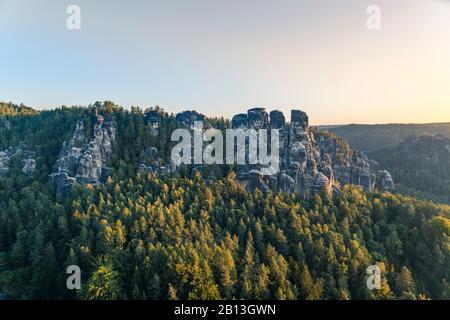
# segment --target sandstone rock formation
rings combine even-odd
[[[108,165],[112,150],[112,143],[116,134],[116,124],[113,116],[109,115],[104,117],[99,115],[93,131],[93,138],[89,141],[85,134],[85,130],[83,120],[78,121],[73,135],[69,142],[64,142],[58,158],[53,168],[53,172],[50,176],[50,182],[55,183],[56,187],[58,193],[64,193],[70,190],[71,185],[78,182],[84,184],[89,183],[94,185],[103,181],[107,178],[109,170]]]
[[[160,157],[158,149],[154,147],[150,147],[146,149],[146,159],[141,161],[138,168],[138,172],[149,172],[157,174],[166,175],[170,175],[172,172],[172,166],[164,166],[162,163],[162,158]]]
[[[195,121],[203,121],[205,120],[205,116],[195,111],[184,111],[176,115],[176,119],[178,123],[189,128],[192,127]]]
[[[368,191],[378,188],[382,190],[392,190],[396,187],[389,172],[380,169],[378,163],[370,159],[364,154],[349,148],[347,144],[335,136],[326,132],[319,132],[309,126],[309,119],[307,114],[300,110],[291,110],[291,123],[287,125],[283,112],[277,110],[271,111],[269,115],[264,108],[253,108],[244,113],[235,115],[232,119],[231,124],[233,129],[268,129],[279,129],[279,141],[280,169],[278,173],[272,176],[261,176],[261,165],[240,165],[236,167],[237,178],[245,184],[252,191],[257,188],[264,192],[273,191],[293,192],[300,195],[316,193],[322,190],[329,192],[338,193],[342,185],[349,184],[361,185],[364,189]],[[178,125],[192,128],[193,121],[203,121],[206,117],[194,111],[186,111],[176,115]],[[149,164],[142,163],[140,169],[148,171],[157,172],[158,162]],[[211,178],[206,166],[196,165],[193,170],[201,172],[205,178]]]
[[[233,128],[272,129],[279,129],[280,157],[281,168],[277,175],[269,177],[259,175],[259,167],[255,165],[249,165],[238,168],[238,178],[248,185],[250,189],[258,188],[263,191],[271,190],[273,191],[294,192],[298,194],[316,193],[322,190],[338,193],[340,185],[351,184],[361,185],[364,189],[369,191],[377,187],[383,190],[391,190],[395,188],[392,178],[388,172],[380,169],[378,163],[367,158],[367,156],[351,149],[339,139],[330,134],[317,132],[309,126],[309,118],[305,112],[298,110],[291,110],[291,124],[286,126],[284,114],[279,111],[272,111],[269,118],[265,110],[261,108],[250,109],[248,114],[240,114],[233,117],[232,122]]]
[[[12,154],[12,148],[9,148],[9,149],[2,151],[0,151],[0,175],[5,175],[9,170],[9,162],[11,158]]]
[[[249,190],[253,191],[257,188],[264,192],[273,191],[293,192],[301,195],[315,193],[322,191],[338,193],[342,185],[349,184],[361,185],[364,189],[368,191],[378,188],[382,190],[392,190],[396,187],[389,172],[380,169],[378,163],[370,159],[364,154],[349,148],[347,144],[333,135],[326,132],[319,132],[309,126],[309,119],[307,114],[300,110],[291,110],[291,123],[287,124],[283,113],[277,110],[271,111],[269,115],[264,108],[253,108],[244,113],[235,115],[232,119],[231,124],[233,129],[268,129],[279,129],[279,141],[280,169],[278,173],[272,176],[261,176],[261,165],[240,165],[236,167],[237,178],[245,184]],[[139,171],[170,174],[179,169],[175,166],[161,167],[161,156],[156,148],[149,148],[147,152],[147,160],[143,160],[139,167]],[[204,121],[206,117],[194,111],[185,111],[176,115],[177,124],[192,129],[194,121]],[[206,165],[194,165],[192,175],[199,170],[206,179],[214,179]],[[153,129],[157,129],[161,120],[156,114],[149,114],[146,121]]]
[[[25,148],[22,152],[22,172],[29,176],[31,176],[34,172],[36,168],[36,162],[35,158],[36,156],[35,152],[29,151]]]
[[[146,119],[148,127],[149,126],[151,133],[153,136],[157,136],[159,132],[160,125],[161,119],[161,115],[156,111],[151,111],[146,114]]]
[[[391,175],[388,171],[384,170],[380,170],[378,174],[378,185],[377,187],[382,190],[386,190],[388,191],[393,190],[395,189],[395,185],[393,179]]]
[[[245,114],[238,114],[231,119],[232,128],[247,129],[266,129],[269,133],[271,129],[278,129],[279,139],[280,170],[272,176],[261,176],[261,164],[236,166],[237,177],[251,190],[259,189],[264,192],[273,191],[292,192],[301,195],[318,193],[324,190],[331,193],[339,193],[340,187],[346,184],[358,184],[368,191],[378,188],[382,190],[391,190],[395,188],[391,175],[386,171],[381,169],[377,162],[371,160],[364,154],[349,148],[347,144],[332,134],[320,132],[309,126],[308,114],[300,110],[291,110],[291,123],[287,123],[284,114],[277,110],[267,113],[264,108],[252,108]],[[94,129],[93,138],[89,140],[85,135],[83,120],[78,121],[72,138],[64,144],[50,178],[56,185],[58,192],[67,192],[73,183],[92,184],[99,184],[107,178],[109,169],[108,165],[112,150],[111,143],[116,133],[116,125],[112,115],[108,114],[105,118],[98,116]],[[146,150],[146,154],[139,164],[138,171],[167,175],[173,174],[180,169],[169,162],[170,155],[160,154],[154,146]],[[185,111],[176,115],[176,121],[180,127],[193,128],[194,121],[205,121],[206,117],[195,111]],[[156,111],[151,111],[146,114],[146,123],[154,136],[158,136],[163,114]],[[205,179],[215,179],[214,173],[207,165],[193,165],[191,174],[200,171]]]
[[[9,165],[12,158],[19,155],[22,159],[22,172],[29,176],[30,176],[34,173],[36,166],[36,162],[35,158],[36,156],[35,152],[29,151],[24,143],[20,143],[17,147],[10,147],[4,151],[0,151],[0,175],[6,175],[10,169]]]

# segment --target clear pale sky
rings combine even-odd
[[[416,122],[450,122],[450,1],[446,0],[171,0],[148,1],[80,0],[0,0],[0,101],[21,102],[39,108],[53,108],[62,105],[85,105],[100,100],[110,100],[127,107],[134,105],[145,107],[160,105],[170,112],[195,109],[205,114],[229,117],[253,106],[261,106],[271,110],[276,108],[288,113],[291,108],[300,108],[307,112],[313,124]],[[66,8],[70,3],[81,7],[81,31],[69,31],[66,27]],[[381,6],[381,30],[367,30],[367,7],[372,4]]]

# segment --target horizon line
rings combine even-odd
[[[23,102],[17,103],[10,101],[7,102],[2,100],[0,103],[11,104],[18,106],[22,105],[33,109],[42,112],[55,110],[64,107],[70,108],[75,107],[87,108],[94,105],[97,102],[103,102],[109,101],[113,103],[117,106],[129,110],[133,107],[144,110],[158,107],[170,115],[173,114],[175,115],[185,111],[197,111],[195,107],[184,107],[181,111],[175,112],[166,110],[163,106],[157,104],[153,106],[144,107],[139,105],[132,105],[126,106],[116,103],[112,100],[107,100],[102,101],[98,100],[92,103],[87,104],[74,104],[70,105],[62,104],[58,106],[38,107],[26,104]],[[355,122],[343,123],[319,124],[310,123],[310,127],[329,127],[352,126],[378,126],[385,125],[383,126],[392,125],[435,125],[450,124],[450,119],[449,121],[437,122],[392,122],[378,123],[380,122],[372,123]],[[213,116],[205,115],[207,118],[223,118],[231,121],[233,116],[229,117],[211,115]],[[254,108],[262,108],[267,111],[269,108],[256,105],[247,108],[246,110]],[[300,108],[292,108],[289,110],[300,110],[305,112],[309,117],[309,113]],[[275,110],[281,111],[286,117],[286,114],[279,108],[273,108],[268,112]],[[286,122],[290,123],[286,118]]]

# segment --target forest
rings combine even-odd
[[[255,191],[250,193],[237,179],[232,169],[216,169],[217,180],[206,179],[198,172],[193,176],[182,172],[171,176],[138,171],[137,167],[146,147],[155,146],[165,154],[170,149],[166,139],[156,139],[150,134],[143,117],[147,111],[137,108],[127,110],[106,104],[101,111],[113,114],[117,120],[118,133],[114,143],[110,174],[102,185],[74,185],[69,195],[58,195],[47,179],[63,142],[70,138],[77,120],[84,115],[88,127],[96,108],[66,107],[34,114],[3,115],[0,119],[0,150],[21,144],[37,152],[36,169],[31,176],[21,171],[21,151],[14,154],[8,173],[0,177],[0,296],[7,299],[331,299],[450,299],[450,207],[400,194],[376,191],[366,192],[357,186],[346,185],[338,197],[325,192],[301,197],[294,194]],[[68,265],[78,265],[82,271],[82,290],[68,290],[66,286]],[[366,284],[366,267],[376,264],[382,273],[381,289],[369,290]],[[167,120],[161,124],[161,135],[168,135],[176,125],[174,115],[167,115]],[[212,119],[216,127],[224,128],[228,123],[223,119]],[[8,128],[1,123],[11,123]]]
[[[408,138],[412,136],[433,136],[440,134],[450,139],[450,123],[446,122],[441,123],[417,124],[376,124],[372,125],[358,124],[353,124],[337,126],[319,126],[319,128],[330,131],[344,139],[353,147],[361,151],[371,153],[387,148],[395,147],[403,142]]]

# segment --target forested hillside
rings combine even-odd
[[[34,183],[13,193],[10,179],[1,180],[0,257],[0,289],[12,298],[163,299],[173,298],[188,299],[239,298],[252,299],[305,299],[448,298],[449,261],[450,208],[390,194],[365,194],[361,189],[347,187],[341,197],[331,198],[325,194],[303,199],[284,194],[248,194],[232,176],[220,181],[207,183],[200,177],[193,179],[162,179],[149,175],[121,181],[110,180],[101,188],[83,187],[76,191],[70,200],[54,201],[41,184]],[[83,271],[83,290],[75,294],[65,288],[65,267],[78,264]],[[382,267],[384,281],[381,290],[369,291],[366,286],[366,267],[376,263]]]
[[[148,153],[149,148],[154,148],[164,155],[170,151],[169,135],[177,125],[175,117],[158,108],[146,111],[136,108],[128,111],[109,103],[83,108],[63,108],[27,116],[7,117],[10,125],[0,127],[0,148],[9,158],[0,177],[0,295],[14,299],[330,299],[450,299],[450,207],[377,190],[366,192],[360,187],[351,185],[343,186],[338,195],[332,195],[324,189],[320,192],[302,196],[294,193],[250,191],[237,179],[232,167],[223,168],[213,167],[215,180],[186,169],[170,175],[157,171],[139,170],[142,165],[153,168],[154,159]],[[100,126],[95,121],[107,121],[114,119],[117,126],[106,178],[95,183],[74,183],[68,193],[58,193],[50,178],[57,160],[61,159],[61,147],[71,139],[77,126],[84,129],[83,138],[93,146]],[[82,289],[77,292],[66,289],[67,265],[79,265],[82,271]],[[376,264],[382,269],[382,286],[380,290],[369,290],[366,285],[366,267]],[[150,111],[163,115],[165,120],[160,123],[158,139],[146,120]],[[24,153],[37,162],[34,170],[24,170]],[[229,123],[223,119],[208,119],[218,128],[225,128]],[[162,156],[157,165],[163,166],[165,160]]]
[[[350,145],[366,152],[369,157],[377,161],[384,168],[390,172],[396,184],[397,192],[404,193],[424,199],[445,203],[450,203],[450,123],[437,123],[435,124],[410,124],[374,125],[351,125],[323,128],[348,141]]]
[[[370,156],[377,160],[392,173],[396,180],[398,191],[433,200],[445,203],[450,203],[450,139],[446,138],[441,135],[435,136],[424,136],[418,137],[414,136],[407,138],[405,142],[393,147],[382,149],[376,152],[371,153]]]
[[[0,102],[0,116],[9,116],[26,115],[30,115],[37,114],[38,112],[32,108],[24,105],[23,104],[17,105],[10,103]]]
[[[388,147],[392,147],[404,142],[409,136],[420,136],[424,135],[433,136],[439,134],[443,135],[445,137],[450,138],[450,123],[436,123],[434,124],[393,124],[371,125],[365,125],[355,124],[339,126],[327,126],[319,127],[334,133],[349,142],[352,147],[364,152],[373,152]]]

